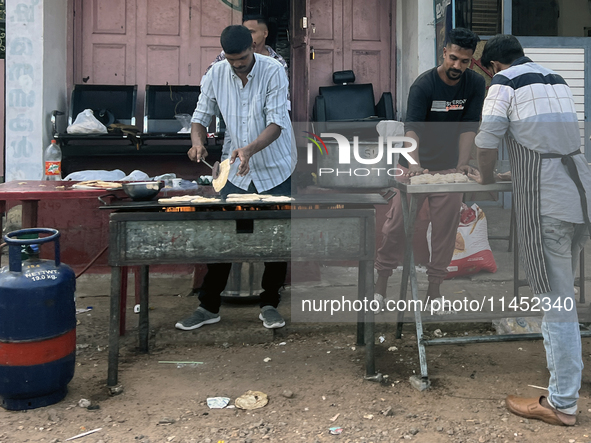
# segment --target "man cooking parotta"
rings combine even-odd
[[[554,72],[535,63],[526,57],[519,41],[512,35],[498,35],[487,41],[480,61],[495,73],[484,104],[482,123],[476,141],[480,172],[471,177],[484,184],[495,182],[493,171],[499,145],[504,139],[509,150],[520,253],[531,289],[540,300],[540,307],[544,312],[542,327],[548,367],[550,373],[548,397],[522,398],[511,395],[506,398],[506,406],[512,412],[523,417],[542,420],[550,424],[571,426],[575,424],[583,364],[579,325],[574,297],[574,274],[578,257],[591,226],[588,214],[591,174],[586,158],[580,151],[581,140],[573,96],[565,80]]]
[[[218,109],[221,114],[232,142],[232,152],[230,158],[230,169],[227,182],[220,192],[223,198],[230,194],[241,194],[254,193],[285,196],[291,194],[291,175],[295,168],[297,152],[287,104],[288,79],[284,67],[275,59],[254,53],[251,31],[242,25],[233,25],[224,29],[220,39],[226,60],[213,65],[203,78],[198,102],[192,118],[191,138],[192,146],[187,155],[193,161],[198,162],[207,157],[206,142],[206,129]],[[210,264],[199,295],[200,305],[192,315],[176,323],[176,329],[191,330],[220,321],[221,292],[225,289],[232,263]],[[277,309],[280,299],[279,290],[285,282],[287,262],[268,262],[265,266],[262,282],[263,291],[260,296],[260,318],[265,328],[277,328],[285,326],[285,322]]]

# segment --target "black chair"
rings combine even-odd
[[[86,109],[92,109],[96,117],[107,126],[112,123],[118,123],[124,125],[135,126],[135,108],[137,93],[137,85],[97,85],[78,84],[73,86],[71,97],[68,118],[68,126],[72,124],[78,114]],[[57,129],[56,117],[64,113],[54,109],[51,120],[54,138],[64,145],[73,141],[92,140],[127,140],[127,135],[122,132],[111,132],[107,134],[69,134],[64,131],[60,133]]]
[[[190,139],[190,133],[184,133],[178,134],[178,130],[182,129],[182,125],[174,116],[178,114],[187,114],[192,115],[197,103],[200,93],[200,86],[158,85],[147,85],[145,93],[144,110],[144,124],[143,131],[139,136],[141,140],[186,140]]]
[[[383,93],[378,103],[374,102],[373,84],[353,84],[355,76],[352,70],[333,72],[333,79],[335,86],[319,87],[319,94],[316,98],[313,113],[314,120],[319,132],[336,132],[351,136],[378,136],[374,126],[381,120],[394,120],[394,112],[392,95],[389,91]]]

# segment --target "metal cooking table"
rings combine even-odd
[[[417,198],[418,194],[443,193],[496,192],[512,192],[512,183],[507,181],[485,185],[481,185],[475,182],[461,183],[411,185],[408,180],[403,181],[396,181],[394,185],[401,193],[406,245],[412,245],[417,207]],[[432,345],[456,343],[460,344],[482,342],[511,341],[543,338],[540,334],[521,334],[473,337],[441,338],[428,340],[423,338],[422,314],[420,309],[415,309],[415,317],[421,376],[418,389],[424,389],[430,386],[428,374],[425,345]],[[413,300],[418,301],[418,286],[414,258],[413,247],[406,247],[404,256],[403,271],[400,292],[400,299],[406,299],[409,276],[410,278],[411,293]],[[513,225],[512,234],[514,269],[514,276],[513,280],[514,296],[518,296],[520,286],[526,286],[528,282],[519,280],[519,262],[516,230]],[[583,262],[581,262],[580,275],[581,300],[584,301],[584,271]],[[402,330],[402,316],[399,312],[397,327],[397,338],[399,338]],[[582,332],[583,337],[591,335],[591,331]],[[511,224],[515,223],[514,215],[512,216]],[[583,257],[583,250],[580,257]]]
[[[279,209],[284,203],[185,203],[160,204],[156,202],[132,202],[106,205],[101,208],[117,211],[110,215],[110,242],[109,263],[112,268],[111,285],[108,375],[108,386],[116,385],[118,380],[120,280],[122,266],[140,266],[139,348],[143,352],[148,352],[149,322],[148,296],[149,264],[205,263],[248,261],[354,260],[359,262],[358,283],[358,299],[373,298],[373,265],[375,249],[375,204],[385,204],[386,200],[377,194],[324,194],[296,196],[289,209]],[[357,342],[366,348],[366,374],[369,379],[375,375],[373,313],[360,312],[357,319]],[[195,206],[195,212],[164,212],[168,206]],[[236,206],[251,207],[258,210],[233,210]]]

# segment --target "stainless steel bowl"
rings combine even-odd
[[[137,182],[123,183],[122,187],[124,192],[130,197],[134,200],[150,200],[157,195],[164,185],[163,181],[149,181],[147,182]]]

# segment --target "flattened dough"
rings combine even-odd
[[[468,177],[462,173],[440,174],[438,173],[433,175],[431,174],[424,174],[412,177],[411,178],[411,185],[428,184],[457,183],[465,183],[470,181]]]
[[[219,168],[219,174],[217,178],[213,180],[212,184],[216,192],[219,192],[225,185],[227,181],[229,175],[230,169],[229,159],[226,159],[220,163]]]

